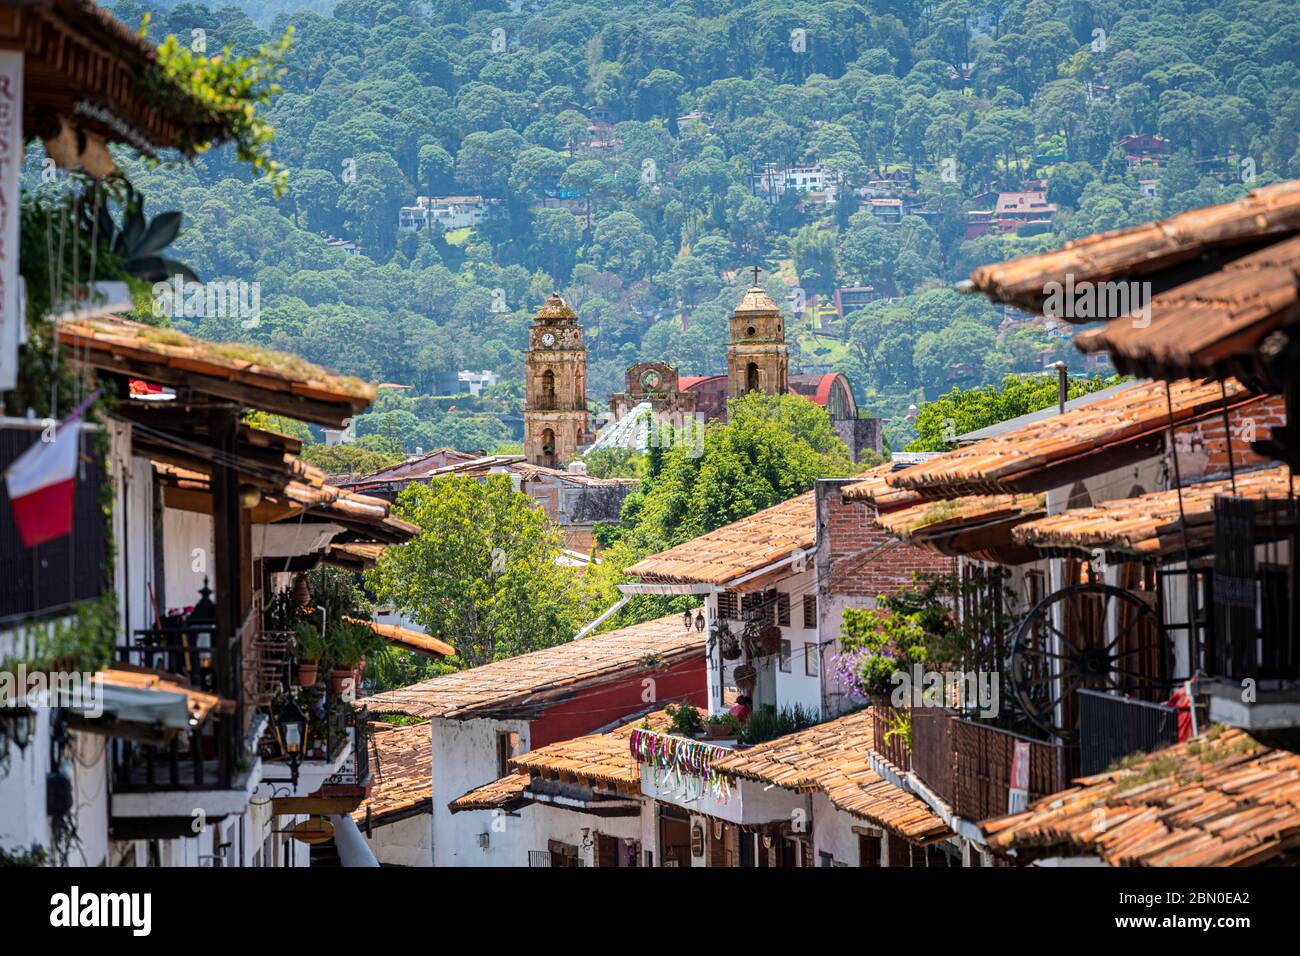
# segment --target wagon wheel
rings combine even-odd
[[[1074,734],[1073,692],[1083,688],[1131,693],[1161,689],[1169,685],[1161,678],[1168,673],[1167,652],[1154,608],[1134,592],[1102,583],[1076,584],[1053,593],[1037,604],[1021,622],[1011,646],[1010,679],[1013,694],[1031,723],[1058,738],[1070,740]],[[1063,703],[1064,721],[1056,710]]]

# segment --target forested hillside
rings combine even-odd
[[[264,30],[239,8],[118,0],[115,15],[134,26],[152,11],[149,35],[249,53],[294,29],[280,95],[266,116],[278,132],[272,153],[290,172],[281,198],[220,150],[177,172],[131,171],[152,212],[181,209],[187,226],[171,252],[206,280],[228,277],[260,284],[261,320],[252,328],[228,318],[191,319],[207,337],[254,339],[370,380],[412,387],[384,393],[357,433],[385,433],[410,451],[442,445],[491,448],[511,437],[502,416],[518,413],[528,316],[557,287],[580,313],[591,350],[590,400],[598,408],[632,361],[666,358],[687,375],[721,370],[727,313],[754,263],[779,302],[796,287],[827,306],[836,288],[869,286],[888,297],[838,317],[792,319],[795,369],[834,368],[849,373],[865,410],[898,418],[911,401],[1042,367],[1045,357],[1079,357],[1042,324],[1011,321],[985,302],[949,290],[975,266],[1243,193],[1251,185],[1300,175],[1300,5],[1284,2],[1144,0],[913,3],[906,0],[729,3],[722,0],[505,0],[495,3],[342,0],[336,5],[248,0],[246,10],[274,18]],[[419,196],[480,195],[493,201],[487,221],[472,229],[399,231],[399,210]],[[991,209],[991,194],[1034,188],[1038,179],[1056,210],[1049,222],[971,237],[972,212]],[[770,204],[753,178],[765,166],[823,166],[837,187],[837,202],[817,202],[791,189]],[[502,381],[481,398],[433,396],[438,378],[461,369],[492,369]],[[1129,133],[1161,136],[1168,152],[1135,164],[1119,144]],[[871,195],[902,196],[901,221],[882,220]],[[359,256],[326,245],[326,235],[360,244]]]

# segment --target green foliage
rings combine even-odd
[[[771,705],[763,706],[755,709],[743,726],[742,738],[745,743],[752,745],[779,738],[806,728],[813,726],[818,722],[815,714],[796,703],[791,707],[783,706],[779,710]]]
[[[664,709],[671,721],[670,732],[678,736],[691,737],[702,731],[704,722],[698,709],[686,703],[675,705],[669,705]]]
[[[907,451],[943,451],[953,448],[956,436],[1052,406],[1058,402],[1058,384],[1055,375],[1045,376],[1007,376],[1000,387],[988,386],[966,389],[953,388],[950,392],[920,408],[916,419],[917,439],[907,446]],[[1119,378],[1070,378],[1067,397],[1071,399],[1118,384]]]
[[[289,49],[293,33],[291,26],[278,42],[261,46],[255,55],[237,56],[228,44],[219,55],[210,57],[195,53],[170,34],[158,45],[156,67],[163,82],[155,84],[155,92],[165,94],[178,87],[188,98],[176,105],[198,110],[199,138],[186,144],[186,148],[199,152],[205,151],[214,139],[233,140],[238,158],[263,174],[277,198],[283,194],[287,181],[287,170],[270,156],[269,147],[275,136],[274,128],[256,112],[282,90],[278,81],[286,72],[281,63]],[[140,31],[147,33],[149,19],[147,14]]]
[[[301,619],[296,622],[294,630],[294,648],[296,658],[306,663],[318,663],[325,657],[327,646],[325,641],[321,634],[320,627],[309,619]]]
[[[276,127],[275,154],[291,174],[280,198],[238,158],[263,138],[249,125],[241,148],[209,149],[194,166],[176,170],[120,160],[150,199],[151,214],[175,209],[187,217],[173,254],[201,274],[258,281],[264,310],[255,329],[214,316],[183,323],[216,340],[246,337],[374,381],[410,385],[395,424],[403,451],[447,445],[491,449],[513,437],[502,423],[518,416],[528,316],[553,288],[566,294],[588,332],[590,402],[621,389],[625,367],[643,358],[671,361],[686,375],[720,372],[727,320],[752,264],[764,265],[763,285],[782,303],[795,283],[822,298],[848,284],[870,285],[885,299],[818,329],[833,368],[851,374],[861,408],[892,420],[890,442],[899,449],[914,437],[901,422],[909,406],[953,388],[992,386],[1060,359],[1079,375],[1084,357],[1053,333],[949,290],[978,266],[1058,246],[1066,240],[1242,195],[1244,160],[1253,161],[1258,185],[1300,175],[1300,61],[1293,44],[1300,9],[1276,0],[1164,6],[1137,3],[982,6],[807,2],[794,11],[754,5],[578,2],[400,5],[242,0],[238,6],[116,0],[116,15],[134,25],[152,9],[155,35],[176,34],[163,60],[231,106],[203,120],[212,129],[241,117]],[[1041,178],[1057,210],[1049,224],[967,238],[969,212],[989,209],[992,193],[1030,188]],[[487,221],[446,234],[439,228],[399,233],[396,211],[419,195],[481,194],[494,201]],[[828,207],[788,189],[775,204],[756,194],[751,176],[766,166],[825,165],[837,179],[841,201]],[[426,400],[460,369],[490,369],[502,378],[487,404],[436,410]],[[289,52],[245,77],[283,86],[276,100],[252,102],[224,70],[277,44],[289,24],[296,28]],[[1118,141],[1129,133],[1165,135],[1172,151],[1160,165],[1130,168]],[[861,187],[900,198],[908,215],[886,225],[855,200]],[[231,47],[209,67],[181,49],[199,25]],[[807,341],[808,316],[786,312],[788,339]],[[326,234],[361,243],[360,255],[325,246]],[[794,21],[810,39],[805,52],[790,50]],[[490,50],[491,31],[499,27],[510,37],[506,52]],[[1159,198],[1142,197],[1138,180],[1159,178]],[[1096,27],[1106,29],[1106,49],[1091,49]],[[809,371],[808,360],[794,349],[791,369]]]
[[[13,867],[41,867],[46,865],[51,861],[48,851],[38,843],[33,843],[30,848],[25,850],[21,849],[9,850],[0,847],[0,868]]]
[[[418,536],[402,547],[386,549],[376,568],[367,573],[367,582],[381,601],[397,607],[427,631],[452,644],[468,667],[569,641],[590,613],[583,580],[571,568],[554,563],[562,547],[558,531],[528,497],[512,490],[508,477],[492,476],[483,481],[452,477],[437,479],[427,485],[411,485],[397,497],[396,514],[421,526]]]
[[[371,450],[358,443],[328,445],[320,443],[305,446],[300,455],[303,461],[321,469],[328,475],[367,475],[402,463],[406,456],[400,451],[381,451]]]
[[[366,682],[376,692],[407,686],[433,677],[456,672],[464,666],[457,658],[445,659],[436,658],[389,646],[367,657]]]
[[[752,393],[729,403],[728,424],[707,429],[701,450],[679,446],[651,456],[650,471],[640,490],[625,502],[623,517],[635,521],[628,543],[636,552],[652,553],[693,538],[811,489],[817,478],[847,476],[854,469],[845,446],[832,429],[825,410],[795,395],[773,396]]]
[[[617,599],[616,585],[627,579],[622,570],[646,556],[691,539],[811,489],[817,478],[846,476],[854,470],[846,448],[832,429],[825,410],[795,395],[774,397],[753,393],[730,403],[728,424],[707,427],[702,444],[650,449],[641,486],[624,500],[621,529],[601,527],[602,563],[589,569],[586,578],[608,604]],[[608,628],[619,627],[695,607],[697,599],[638,596],[605,623]]]

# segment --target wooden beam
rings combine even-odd
[[[272,812],[276,815],[319,815],[352,814],[360,805],[365,798],[355,795],[331,796],[277,797],[272,799]]]

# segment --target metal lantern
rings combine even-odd
[[[217,618],[215,605],[211,598],[212,592],[208,585],[208,578],[205,576],[199,599],[188,616],[187,623],[194,631],[195,645],[198,651],[199,667],[206,670],[213,666],[212,642],[212,631],[215,627]]]
[[[688,630],[692,627],[692,615],[689,609],[684,612],[683,619],[683,627]]]
[[[290,768],[293,785],[296,787],[298,779],[298,767],[302,761],[305,748],[305,738],[307,727],[307,719],[297,702],[294,694],[290,693],[286,697],[277,719],[286,762]]]
[[[705,618],[702,609],[697,612],[694,623],[695,629],[698,632],[702,632],[705,626]]]

